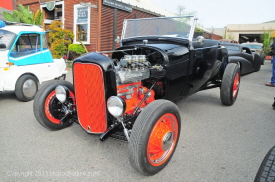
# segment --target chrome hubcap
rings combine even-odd
[[[163,138],[162,145],[162,150],[165,151],[167,150],[172,146],[173,142],[173,136],[172,132],[168,132],[168,134],[167,132]]]
[[[26,97],[33,97],[36,93],[36,89],[37,91],[36,86],[36,84],[34,80],[30,79],[29,79],[25,81],[23,85],[22,92],[23,90],[23,95]]]

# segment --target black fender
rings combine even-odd
[[[257,63],[257,60],[260,60],[260,65],[262,62],[262,60],[259,54],[257,53],[252,52],[254,53],[252,53],[253,59],[253,65],[255,69],[259,63]]]
[[[254,71],[254,64],[246,59],[238,56],[229,56],[229,63],[234,63],[239,64],[241,72],[241,75],[249,73]]]

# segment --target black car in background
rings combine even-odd
[[[257,71],[259,71],[260,70],[262,61],[260,56],[255,52],[252,52],[250,48],[246,46],[241,44],[229,43],[222,43],[221,45],[225,47],[228,50],[229,60],[230,63],[236,63],[239,65],[241,72],[242,75]]]

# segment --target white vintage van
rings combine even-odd
[[[29,101],[33,99],[38,89],[38,85],[45,81],[64,77],[65,80],[66,66],[64,59],[53,59],[50,51],[47,45],[46,36],[45,32],[40,27],[33,25],[7,25],[2,21],[0,21],[0,92],[7,91],[15,91],[16,97],[22,101]]]

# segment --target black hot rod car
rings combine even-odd
[[[260,70],[262,62],[261,58],[259,54],[255,52],[252,52],[250,48],[247,46],[243,44],[227,43],[222,43],[222,46],[226,47],[228,51],[229,59],[229,63],[235,63],[239,64],[241,75],[247,74],[252,72],[256,72]]]
[[[48,129],[57,130],[70,126],[74,122],[80,124],[83,129],[89,133],[99,134],[102,141],[110,137],[129,142],[129,159],[132,166],[138,171],[145,175],[154,175],[166,166],[174,153],[179,139],[181,128],[181,120],[179,110],[173,102],[179,101],[180,99],[198,91],[218,87],[220,91],[221,102],[225,105],[232,105],[237,98],[240,81],[240,70],[237,64],[228,64],[228,50],[220,46],[218,41],[206,40],[200,36],[193,40],[196,18],[192,16],[184,17],[165,17],[125,20],[121,40],[121,47],[113,51],[111,58],[99,53],[94,52],[86,54],[74,60],[73,65],[73,84],[66,81],[55,81],[47,84],[39,90],[34,101],[34,114],[39,123]]]

